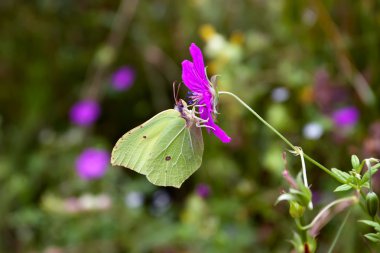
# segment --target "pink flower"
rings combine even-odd
[[[128,66],[123,66],[119,68],[113,73],[111,82],[114,89],[118,91],[122,91],[127,89],[131,87],[135,79],[135,71],[132,67]]]
[[[206,73],[203,56],[201,51],[193,42],[190,47],[190,53],[194,62],[185,59],[182,63],[182,78],[184,83],[191,92],[190,93],[191,104],[197,105],[201,107],[199,107],[200,118],[206,122],[204,124],[209,132],[211,131],[216,136],[223,142],[226,143],[230,142],[231,138],[218,126],[214,123],[214,117],[216,117],[217,112],[216,108],[218,96],[214,86],[208,79]]]
[[[81,153],[78,157],[76,161],[76,170],[80,178],[84,180],[90,180],[99,178],[103,176],[107,170],[110,158],[110,155],[108,151],[102,149],[88,148]]]
[[[202,184],[198,184],[196,188],[196,192],[198,196],[205,199],[205,198],[209,197],[211,192],[210,188],[207,184],[201,183]]]
[[[333,120],[336,126],[341,127],[350,127],[354,126],[357,122],[359,118],[359,111],[356,107],[352,106],[347,106],[349,107],[344,107],[337,110],[333,112],[332,117]]]
[[[100,116],[100,112],[101,110],[99,105],[96,101],[92,100],[81,100],[74,104],[71,108],[69,116],[70,116],[70,120],[75,124],[81,126],[89,126],[93,124],[98,118]]]

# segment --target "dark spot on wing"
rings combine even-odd
[[[171,160],[171,156],[166,156],[165,159],[166,161],[170,161]]]
[[[143,138],[146,139],[148,137],[144,135]]]

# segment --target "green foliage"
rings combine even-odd
[[[358,173],[360,173],[363,165],[362,166],[359,159],[356,155],[352,155],[351,158],[351,162],[353,170],[354,170]],[[363,162],[362,164],[364,164]]]
[[[376,230],[376,233],[368,233],[363,236],[372,242],[376,243],[380,243],[380,224],[377,222],[369,220],[359,220],[359,222],[363,223],[371,227],[375,230]]]
[[[181,81],[181,61],[188,57],[188,46],[194,41],[204,50],[208,76],[218,74],[218,88],[238,94],[263,117],[267,117],[280,128],[281,133],[322,164],[347,169],[350,155],[354,152],[360,157],[380,157],[378,142],[380,62],[379,3],[375,1],[298,1],[270,0],[266,1],[168,0],[138,1],[136,8],[129,6],[134,0],[127,0],[127,11],[116,21],[115,16],[121,5],[119,0],[76,1],[72,0],[54,1],[49,0],[27,1],[0,0],[0,7],[0,218],[0,252],[107,252],[111,253],[216,252],[289,252],[291,247],[286,241],[295,227],[285,207],[273,204],[282,188],[282,154],[286,146],[230,98],[220,98],[218,124],[233,137],[230,145],[221,144],[203,130],[205,149],[202,166],[179,190],[154,187],[142,176],[129,170],[110,166],[103,178],[92,181],[81,181],[75,170],[76,157],[87,147],[98,147],[110,150],[122,134],[162,111],[173,107],[172,83]],[[72,104],[89,95],[101,104],[102,114],[94,126],[83,128],[72,125],[68,116]],[[307,161],[309,183],[315,197],[315,209],[336,197],[330,190],[337,187],[336,183]],[[343,231],[335,252],[361,252],[368,244],[359,238],[362,227],[354,225]],[[112,73],[122,65],[130,65],[136,70],[136,80],[129,90],[122,92],[111,89]],[[331,117],[335,109],[349,105],[355,106],[360,111],[360,121],[348,128],[337,127]],[[358,168],[356,160],[352,165],[357,174],[343,170],[342,184],[363,188],[369,188],[369,173],[363,173],[363,161]],[[338,226],[333,219],[316,239],[321,252],[328,248]],[[311,122],[318,123],[323,131],[318,139],[310,139],[303,133],[305,125]],[[310,196],[298,187],[288,198],[305,207]],[[211,190],[208,198],[201,198],[195,193],[199,182],[207,183]],[[289,93],[285,100],[274,100],[272,91],[281,87]],[[373,192],[379,191],[378,177],[373,176]],[[362,217],[363,211],[354,209],[352,217]],[[297,159],[289,159],[289,167],[296,168]],[[379,246],[373,243],[371,251],[379,253]],[[179,97],[185,98],[186,91],[182,86]],[[305,239],[300,233],[299,247]],[[306,210],[302,217],[312,215]]]
[[[374,175],[378,170],[380,167],[380,163],[377,163],[377,164],[373,166],[362,175],[360,173],[362,169],[363,165],[365,161],[363,159],[363,161],[359,166],[355,161],[355,165],[353,162],[353,169],[348,173],[335,168],[332,168],[331,170],[343,184],[337,187],[334,191],[336,192],[343,191],[347,191],[351,189],[355,189],[359,191],[363,188],[369,188],[369,181],[371,180],[370,175]]]
[[[299,173],[296,180],[297,185],[290,188],[288,193],[284,193],[279,196],[276,202],[276,204],[280,202],[281,201],[288,201],[290,206],[289,209],[289,213],[292,217],[293,218],[299,218],[303,216],[306,207],[310,208],[311,206],[312,208],[311,197],[312,199],[312,194],[309,188],[304,185],[301,178],[301,173]]]
[[[312,253],[316,251],[316,243],[315,239],[308,234],[307,233],[306,243],[303,239],[302,241],[302,236],[295,232],[293,232],[293,238],[290,242],[293,246],[295,250],[295,252],[300,253],[305,253],[305,251],[308,252]]]

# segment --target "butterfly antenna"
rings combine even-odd
[[[174,80],[173,85],[173,94],[174,100],[177,104],[178,100],[178,96],[181,83],[178,84],[178,88],[176,90],[176,83]]]
[[[173,84],[173,97],[175,102],[177,103],[177,97],[176,90],[175,85],[176,87],[176,81],[174,81]]]
[[[177,90],[177,94],[176,94],[178,98],[179,91],[181,86],[181,82],[179,82]]]

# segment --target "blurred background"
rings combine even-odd
[[[352,1],[348,0],[298,1],[272,0],[186,0],[180,1],[158,0],[145,1],[131,0],[59,0],[0,0],[0,252],[42,252],[46,253],[107,252],[157,253],[290,252],[292,247],[289,241],[295,228],[286,203],[274,204],[280,193],[289,188],[282,176],[284,164],[281,154],[289,148],[232,98],[221,95],[218,122],[232,138],[231,144],[224,144],[204,130],[205,150],[202,167],[179,189],[152,186],[142,175],[126,169],[113,167],[109,164],[110,152],[117,139],[130,129],[142,123],[160,111],[173,107],[172,82],[181,82],[181,61],[190,58],[188,47],[193,41],[203,50],[209,76],[217,73],[219,89],[237,94],[293,142],[325,166],[349,171],[351,154],[357,154],[360,159],[380,156],[379,68],[380,64],[380,3],[375,0]],[[334,252],[376,252],[376,246],[366,241],[362,235],[365,229],[356,222],[363,214],[354,211]],[[314,195],[314,216],[321,206],[340,196],[332,192],[338,184],[311,164],[307,163],[309,182]],[[318,252],[326,252],[344,215],[336,216],[322,231],[318,239]],[[288,169],[294,177],[301,169],[299,158],[288,155]]]

